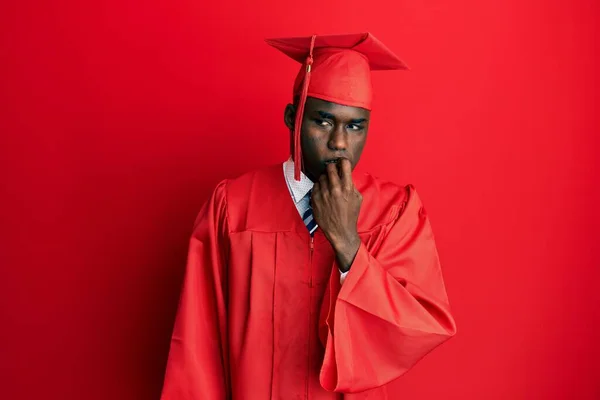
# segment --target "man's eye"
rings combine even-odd
[[[355,124],[350,124],[349,126],[348,124],[348,129],[355,131],[361,130],[363,126]]]
[[[331,124],[327,121],[319,119],[315,119],[315,123],[318,125],[323,126],[330,126]]]

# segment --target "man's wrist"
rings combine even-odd
[[[336,253],[338,260],[339,267],[342,272],[347,272],[350,268],[358,251],[360,248],[361,242],[360,238],[357,233],[347,238],[332,241],[332,246]]]

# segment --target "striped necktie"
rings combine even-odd
[[[312,191],[309,191],[306,196],[308,200],[307,209],[304,213],[302,217],[305,224],[311,236],[313,236],[313,235],[316,230],[318,226],[315,219],[314,220],[313,212],[312,208],[310,204],[311,194]]]

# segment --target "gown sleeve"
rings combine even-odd
[[[197,217],[190,243],[184,279],[171,341],[161,400],[191,400],[208,399],[215,400],[228,398],[228,360],[226,340],[226,331],[225,278],[227,262],[227,211],[225,191],[225,180],[217,186],[210,199],[203,206]]]
[[[435,243],[429,221],[422,205],[414,189],[408,186],[404,206],[382,234],[384,240],[370,253],[365,244],[361,245],[342,286],[337,268],[333,268],[321,310],[320,321],[320,338],[326,348],[320,375],[320,383],[326,390],[345,393],[356,393],[379,387],[394,380],[403,374],[428,353],[454,335],[457,329],[450,311]]]

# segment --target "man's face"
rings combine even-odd
[[[301,131],[301,140],[303,159],[303,172],[315,183],[321,174],[325,173],[327,164],[336,161],[340,158],[346,158],[350,160],[354,169],[360,158],[366,141],[369,123],[370,111],[361,108],[346,106],[309,97],[306,102]],[[296,107],[288,104],[285,114],[285,122],[292,133],[291,144],[291,150],[293,155],[293,131]]]

